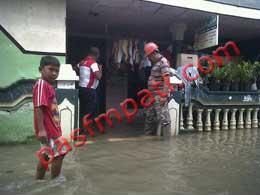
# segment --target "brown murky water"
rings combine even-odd
[[[65,176],[51,182],[48,172],[46,180],[42,182],[38,182],[34,180],[35,168],[37,158],[33,155],[38,148],[38,143],[33,143],[28,145],[8,146],[0,146],[1,157],[0,164],[0,194],[37,194],[41,195],[52,194],[142,194],[160,193],[199,195],[260,195],[260,134],[259,130],[239,130],[231,131],[181,135],[169,141],[163,141],[156,139],[143,139],[141,137],[126,141],[121,141],[116,139],[108,141],[103,140],[83,147],[74,149],[67,157],[64,162],[63,176]]]

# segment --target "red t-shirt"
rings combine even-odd
[[[43,118],[44,122],[43,122],[47,135],[48,139],[52,138],[56,138],[62,135],[60,124],[60,121],[58,107],[56,97],[56,93],[54,89],[48,82],[41,79],[39,79],[34,86],[33,91],[34,116],[34,121],[35,133],[38,138],[38,134],[39,130],[37,117],[36,110],[37,107],[41,107],[43,110]]]

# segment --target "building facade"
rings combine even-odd
[[[173,38],[177,36],[170,30],[173,25],[174,32],[181,31],[177,29],[184,25],[188,29],[184,36],[189,40],[192,40],[194,28],[208,17],[216,14],[220,15],[220,38],[223,42],[231,38],[240,41],[254,40],[259,38],[260,30],[259,26],[260,22],[260,2],[250,0],[230,1],[220,0],[208,1],[198,0],[190,2],[186,0],[180,1],[154,0],[141,1],[137,0],[124,0],[106,1],[88,0],[84,1],[76,0],[47,0],[43,1],[37,0],[16,0],[8,1],[0,0],[0,65],[1,69],[0,74],[0,121],[1,125],[0,130],[1,135],[0,142],[16,141],[20,141],[34,134],[33,127],[33,110],[31,100],[31,90],[34,82],[39,76],[38,68],[40,58],[44,55],[53,55],[58,57],[62,64],[75,62],[72,53],[78,49],[74,44],[73,39],[86,40],[101,38],[106,41],[118,37],[137,37],[160,40],[164,42],[168,41],[178,44]],[[243,32],[244,27],[248,30]],[[254,58],[258,51],[255,51]]]

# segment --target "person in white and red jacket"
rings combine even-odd
[[[81,135],[84,132],[82,124],[83,124],[82,120],[85,115],[90,114],[90,118],[94,118],[96,113],[97,105],[97,94],[96,90],[98,86],[100,80],[102,76],[102,66],[98,65],[97,61],[100,55],[100,50],[96,47],[91,47],[89,51],[87,56],[76,66],[72,67],[79,75],[79,90],[80,112],[80,126],[81,132],[80,130]]]

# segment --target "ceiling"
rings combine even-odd
[[[193,39],[194,31],[209,17],[214,14],[195,10],[181,8],[146,2],[139,0],[72,0],[67,2],[67,26],[69,34],[83,36],[96,36],[131,37],[135,37],[148,39],[167,40],[171,40],[171,35],[169,27],[177,23],[185,23],[188,27],[186,35],[189,39]],[[245,40],[254,37],[260,37],[260,21],[227,16],[220,16],[220,36],[224,38],[236,40]]]

